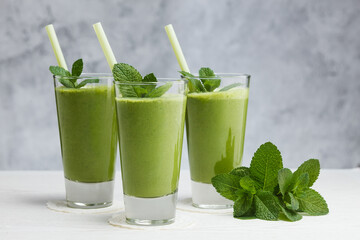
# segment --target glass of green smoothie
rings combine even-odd
[[[177,198],[177,194],[182,148],[185,116],[187,85],[185,80],[158,78],[156,82],[115,82],[116,96],[115,100],[117,111],[122,179],[126,217],[128,223],[142,225],[162,225],[174,222]],[[147,91],[151,93],[140,97],[130,97],[125,94],[131,90],[138,92]]]
[[[114,98],[115,93],[112,75],[108,74],[82,74],[75,79],[74,77],[54,76],[55,93],[60,137],[62,158],[64,170],[67,206],[71,207],[80,208],[96,208],[105,207],[111,205],[113,200],[114,178],[114,172],[117,144],[117,135],[116,114]],[[75,83],[69,86],[70,81]]]
[[[193,83],[193,87],[189,86],[191,92],[187,95],[187,107],[186,122],[188,153],[190,168],[192,187],[192,202],[195,207],[204,208],[227,208],[232,206],[232,201],[225,199],[217,192],[211,183],[211,178],[218,174],[230,172],[234,168],[240,166],[242,161],[246,121],[248,101],[250,76],[242,74],[216,74],[212,77],[208,77],[187,76],[188,80]],[[194,87],[194,83],[199,85]]]

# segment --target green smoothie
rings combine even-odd
[[[72,181],[91,183],[101,182],[113,180],[114,176],[114,166],[116,155],[117,136],[115,107],[114,98],[114,86],[98,85],[100,86],[83,87],[79,89],[60,87],[55,88],[60,135],[63,164],[65,177]]]
[[[124,195],[145,198],[151,198],[164,196],[173,193],[177,190],[180,167],[182,149],[184,125],[184,118],[186,103],[186,97],[181,95],[167,94],[156,98],[116,98],[120,146],[121,164]]]
[[[192,180],[198,182],[211,184],[211,178],[220,173],[226,173],[241,165],[243,150],[247,110],[248,100],[248,88],[237,88],[222,92],[192,93],[188,94],[187,101],[187,108],[186,123],[189,160]]]

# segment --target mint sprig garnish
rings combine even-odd
[[[83,60],[81,59],[79,59],[75,61],[72,66],[72,70],[71,75],[74,76],[78,76],[76,77],[80,76],[83,70]]]
[[[141,74],[132,66],[128,64],[124,63],[118,63],[114,65],[112,72],[113,72],[114,80],[125,84],[118,85],[120,91],[123,97],[140,98],[151,98],[160,97],[164,94],[171,88],[172,84],[171,81],[165,84],[156,88],[157,79],[153,73],[148,74],[143,78]],[[144,83],[148,83],[143,85],[126,85],[126,83],[135,83],[133,82]]]
[[[49,69],[52,74],[56,76],[60,76],[59,81],[61,84],[67,88],[80,88],[84,86],[89,83],[98,83],[100,79],[86,79],[80,82],[81,83],[76,83],[81,74],[83,70],[83,60],[81,59],[77,59],[73,64],[71,73],[67,70],[61,67],[57,66],[50,66]]]
[[[283,168],[281,153],[273,143],[267,142],[259,147],[253,157],[249,168],[245,167],[238,167],[227,173],[220,174],[212,178],[212,183],[216,190],[224,197],[235,202],[233,215],[235,218],[248,217],[254,217],[265,220],[271,220],[286,219],[290,221],[297,221],[302,219],[301,212],[305,212],[310,215],[326,215],[329,211],[327,204],[323,197],[317,192],[310,188],[317,179],[320,172],[320,162],[316,159],[311,159],[304,162],[293,174],[290,169]]]
[[[211,92],[213,91],[220,86],[220,84],[221,80],[215,76],[214,71],[209,68],[201,68],[199,71],[199,77],[206,90],[206,91]]]
[[[114,78],[115,81],[124,82],[140,82],[142,81],[142,77],[140,73],[132,66],[128,64],[124,63],[118,63],[113,66],[113,70],[112,70]]]
[[[199,93],[204,92],[212,92],[217,89],[220,86],[221,80],[218,76],[216,76],[213,70],[207,67],[202,67],[199,71],[199,77],[197,77],[190,73],[185,71],[179,71],[182,75],[184,77],[189,81],[189,85],[188,83],[190,93],[195,92]],[[235,87],[241,86],[241,84],[239,83],[235,83],[227,86],[219,90],[220,91],[226,91],[231,89]]]
[[[234,84],[229,84],[231,85],[226,86],[218,91],[222,92],[220,91],[226,91],[236,87],[241,86],[241,83],[232,83]]]
[[[195,92],[206,92],[206,90],[204,86],[203,85],[200,80],[198,80],[195,76],[190,73],[184,71],[180,71],[178,72],[182,74],[188,81],[189,91],[190,93]]]

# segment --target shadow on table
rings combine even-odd
[[[192,202],[192,198],[179,198],[178,200],[178,204],[182,204],[188,206],[193,207]]]
[[[54,201],[58,201],[59,199],[63,199],[65,200],[63,195],[57,194],[39,194],[33,195],[30,193],[27,195],[23,196],[17,200],[20,202],[36,206],[44,206],[46,207],[47,202]]]

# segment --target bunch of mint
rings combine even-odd
[[[280,218],[295,221],[302,219],[302,215],[298,212],[305,212],[310,215],[323,215],[329,213],[327,203],[319,193],[310,188],[317,179],[320,172],[320,165],[318,159],[311,159],[305,162],[293,173],[288,169],[283,167],[281,153],[273,143],[267,142],[259,147],[252,159],[250,167],[240,167],[233,169],[230,173],[220,174],[212,178],[212,184],[221,195],[226,198],[234,201],[234,210],[233,215],[235,218],[248,217],[254,217],[265,220],[277,220]]]
[[[128,84],[130,85],[122,84],[118,85],[121,93],[123,97],[148,98],[153,98],[162,96],[165,93],[171,88],[172,84],[173,83],[169,82],[161,86],[156,88],[157,79],[153,73],[148,74],[143,78],[139,72],[135,68],[128,64],[124,63],[118,63],[114,65],[112,72],[113,72],[114,80],[124,83],[138,83],[140,85]],[[148,83],[146,85],[139,83]]]
[[[213,70],[207,67],[204,67],[199,70],[199,76],[197,77],[190,73],[185,71],[179,71],[189,82],[189,92],[199,92],[197,93],[204,92],[212,92],[220,86],[221,80],[220,78],[216,76]],[[239,83],[235,83],[218,90],[221,91],[226,91],[230,89],[242,85]]]
[[[81,59],[77,59],[73,64],[71,73],[67,70],[61,67],[57,66],[50,66],[49,69],[51,73],[57,76],[60,76],[59,81],[62,85],[68,88],[80,88],[84,86],[89,83],[98,83],[100,79],[86,79],[81,82],[78,85],[77,81],[83,70],[83,60]]]

